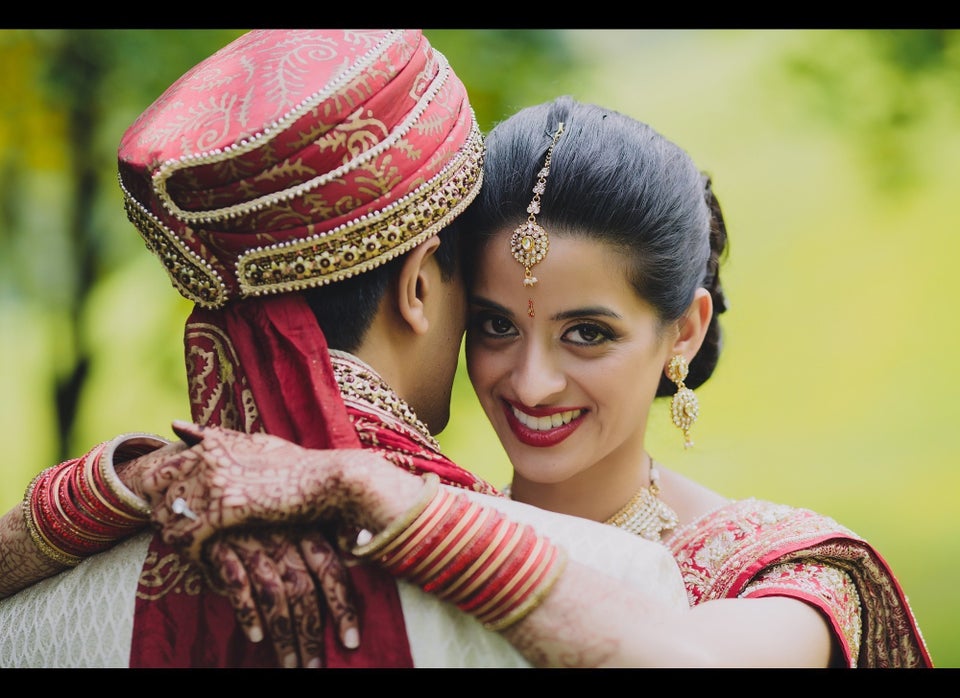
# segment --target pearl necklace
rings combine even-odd
[[[652,541],[660,541],[663,531],[675,528],[679,522],[679,518],[675,511],[663,502],[659,497],[659,474],[655,464],[651,461],[649,487],[641,487],[621,509],[603,523],[617,527]]]

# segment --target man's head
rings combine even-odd
[[[421,248],[423,270],[435,269],[444,283],[459,282],[454,245],[437,245],[437,234],[475,197],[482,179],[482,141],[463,86],[440,53],[434,51],[420,31],[268,30],[247,33],[189,71],[148,108],[124,135],[119,150],[120,181],[128,213],[150,249],[161,259],[178,291],[204,309],[224,310],[275,294],[304,293],[332,347],[358,352],[365,346],[381,310],[395,311],[412,328],[417,319],[403,314],[403,279],[410,278],[415,292],[424,290],[428,276],[415,269],[404,278],[403,269],[412,252]],[[421,371],[448,395],[453,372],[428,363],[437,356],[423,356],[423,363],[401,362],[406,372]],[[428,423],[436,432],[447,417],[438,413]],[[410,386],[414,393],[430,393],[419,378]],[[459,336],[451,353],[455,367]]]
[[[247,33],[187,72],[155,101],[125,133],[119,148],[119,171],[128,213],[151,249],[163,261],[177,290],[203,307],[219,308],[234,300],[312,288],[362,274],[408,251],[443,228],[476,195],[481,179],[481,139],[462,83],[419,31],[266,30]]]

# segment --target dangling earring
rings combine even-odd
[[[697,398],[693,391],[684,385],[684,380],[688,374],[688,363],[683,355],[677,354],[671,360],[667,368],[667,377],[677,385],[677,391],[671,401],[672,422],[683,432],[685,442],[683,447],[688,448],[693,447],[693,441],[688,431],[698,416],[699,406]]]

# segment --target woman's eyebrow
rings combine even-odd
[[[471,294],[469,298],[469,304],[478,306],[483,309],[493,311],[508,317],[512,317],[513,313],[509,309],[502,305],[482,296]]]
[[[622,316],[610,309],[602,306],[587,306],[563,311],[551,316],[551,320],[560,321],[585,317],[605,317],[622,321]],[[485,310],[492,311],[511,318],[514,314],[506,307],[480,295],[470,294],[469,303]]]
[[[585,306],[587,307],[578,308],[562,311],[552,316],[551,319],[560,321],[565,320],[588,316],[594,316],[605,317],[618,320],[622,319],[621,315],[608,308],[600,306]]]

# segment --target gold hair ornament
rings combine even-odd
[[[546,230],[536,222],[536,214],[540,212],[540,204],[541,196],[545,189],[546,180],[549,174],[553,150],[560,136],[563,132],[564,125],[561,121],[558,128],[553,137],[552,142],[546,153],[544,164],[538,174],[538,180],[533,189],[534,196],[527,208],[529,215],[528,219],[514,231],[511,237],[511,251],[514,257],[524,268],[524,286],[532,286],[536,284],[538,279],[532,275],[532,267],[542,260],[547,254],[549,247],[549,238]]]
[[[671,360],[667,368],[667,377],[677,385],[677,391],[671,401],[672,422],[684,433],[684,448],[691,448],[694,444],[690,435],[689,430],[698,417],[699,409],[698,399],[692,390],[685,386],[684,381],[688,374],[688,363],[683,355],[677,354]]]

